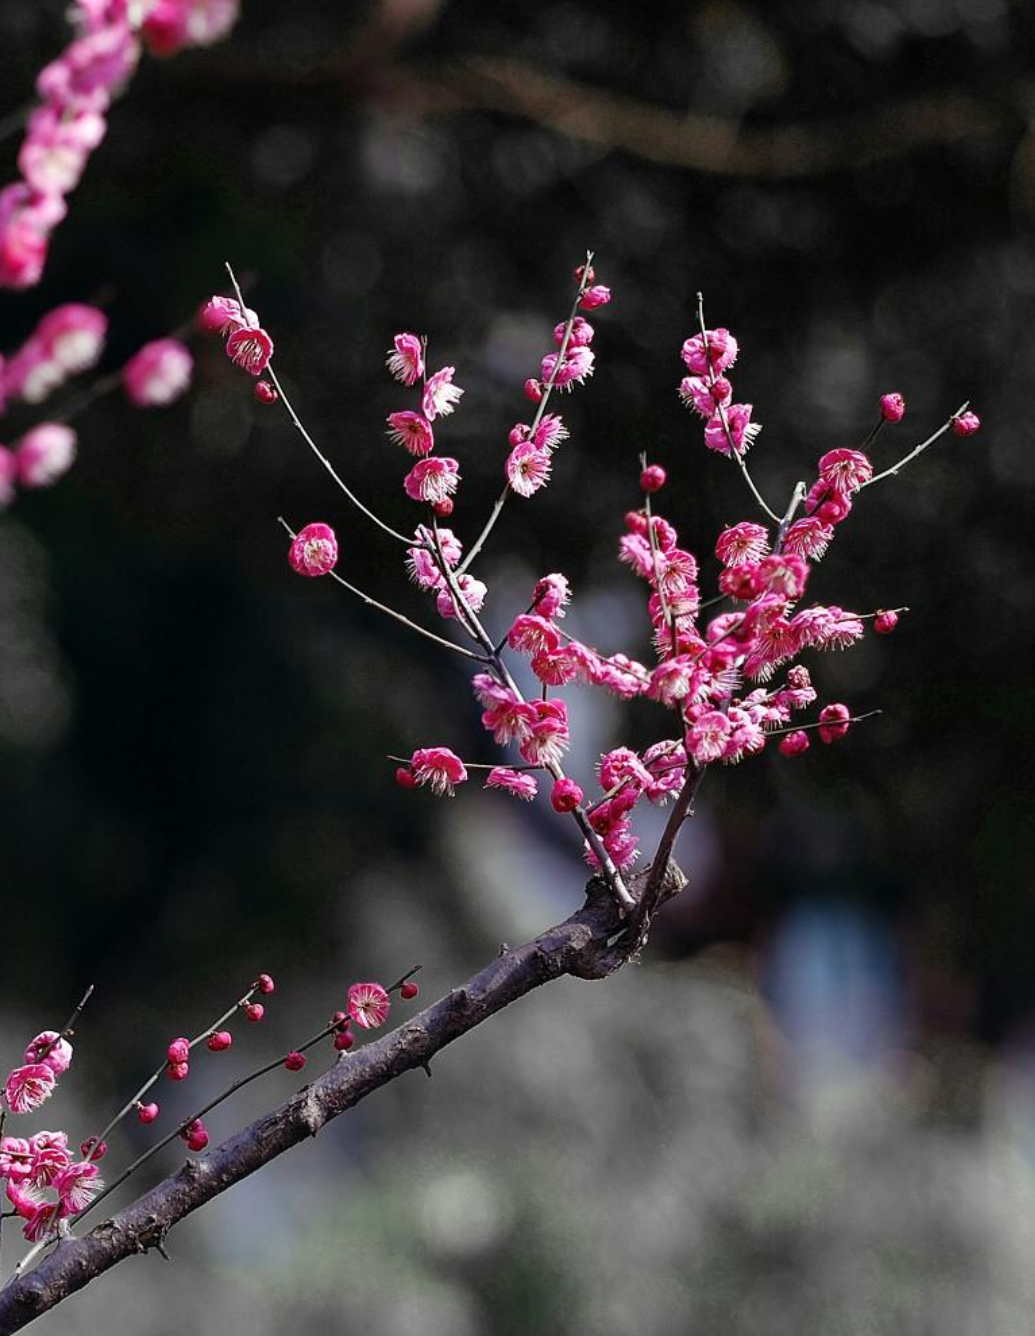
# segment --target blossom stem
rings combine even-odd
[[[767,737],[778,736],[784,734],[815,729],[830,726],[828,721],[818,721],[809,723],[800,723],[765,731]],[[881,709],[876,709],[857,716],[851,716],[847,719],[836,722],[846,724],[861,722],[872,717],[880,715],[885,711]]]
[[[273,384],[293,424],[306,443],[351,503],[363,513],[376,525],[392,537],[408,546],[413,546],[413,539],[400,533],[387,524],[359,500],[342,479],[302,423],[273,368],[271,362],[264,370]],[[241,307],[245,306],[243,295],[233,270],[228,261],[224,263]]]
[[[888,477],[897,475],[903,467],[917,457],[950,429],[953,423],[969,407],[969,401],[962,404],[932,435],[918,445],[914,449],[895,464],[882,472],[872,477],[861,485],[860,490]]]
[[[433,514],[432,523],[435,556],[444,579],[456,604],[465,609],[471,633],[484,650],[501,681],[510,688],[519,702],[525,703],[524,697],[475,613],[469,606],[459,586],[457,576],[446,560],[442,549],[437,519]],[[619,871],[596,831],[592,827],[580,804],[571,813],[598,860],[610,887],[621,909],[626,912],[634,908],[636,903],[626,887]],[[558,762],[547,762],[545,767],[556,781],[566,777]]]
[[[746,483],[759,506],[768,517],[776,523],[780,523],[780,517],[770,508],[761,495],[751,477],[742,454],[738,449],[733,439],[724,405],[717,403],[717,410],[730,450],[731,455],[740,469]],[[709,384],[713,384],[717,377],[712,365],[712,359],[704,316],[703,301],[703,294],[699,291],[696,295],[697,301],[697,315],[708,374]]]
[[[107,1196],[124,1182],[140,1167],[184,1132],[193,1122],[202,1117],[245,1086],[283,1065],[287,1054],[283,1054],[234,1082],[193,1114],[185,1119],[165,1137],[140,1155],[114,1180],[78,1213],[71,1218],[70,1223],[75,1224]],[[338,1030],[338,1023],[329,1023],[316,1034],[290,1051],[303,1053]],[[389,993],[396,991],[409,979],[421,970],[421,964],[410,969],[385,990]],[[241,1003],[237,1003],[221,1020],[226,1020]],[[220,1025],[221,1021],[199,1038],[204,1038]]]
[[[529,429],[529,437],[533,435],[542,420],[557,378],[560,373],[569,344],[574,323],[579,311],[579,304],[587,287],[594,253],[587,250],[585,265],[557,353],[552,373],[544,385],[542,395]],[[503,489],[482,531],[457,570],[458,575],[465,573],[489,537],[512,490],[507,484]]]
[[[355,595],[366,605],[380,611],[414,631],[440,645],[479,662],[486,662],[483,658],[466,648],[427,630],[400,613],[374,599],[347,581],[334,570],[328,572],[336,583]],[[282,516],[277,518],[293,540],[298,536]]]

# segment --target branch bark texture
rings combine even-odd
[[[563,974],[588,979],[606,978],[637,953],[644,942],[655,907],[684,887],[687,880],[674,863],[666,863],[664,874],[653,881],[649,898],[646,893],[650,869],[633,882],[641,898],[639,909],[622,917],[605,883],[595,879],[588,884],[586,904],[572,916],[519,948],[503,950],[487,967],[397,1029],[351,1053],[343,1054],[327,1073],[199,1159],[194,1160],[80,1238],[65,1239],[33,1269],[0,1290],[0,1336],[16,1332],[125,1258],[161,1246],[172,1227],[212,1198],[321,1129],[377,1089],[415,1067],[426,1068],[439,1051],[517,999]]]

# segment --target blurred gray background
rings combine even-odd
[[[670,472],[663,508],[705,561],[720,525],[752,515],[737,473],[709,452],[675,394],[696,291],[742,342],[734,385],[765,425],[751,462],[766,495],[783,499],[825,449],[859,443],[885,390],[904,393],[909,415],[874,454],[884,467],[969,397],[985,423],[975,439],[948,438],[899,480],[865,495],[815,576],[814,596],[849,607],[911,606],[895,636],[812,664],[824,697],[885,711],[841,745],[789,762],[772,754],[708,778],[682,849],[692,888],[665,911],[642,963],[603,984],[558,983],[388,1089],[173,1233],[172,1258],[131,1261],[36,1325],[42,1333],[421,1333],[978,1334],[1030,1333],[1035,990],[1031,965],[1032,550],[1031,299],[1035,293],[1032,8],[1003,0],[849,2],[476,5],[465,0],[250,0],[225,44],[141,66],[77,192],[39,289],[0,296],[1,347],[10,352],[58,300],[102,301],[113,324],[102,372],[191,317],[233,260],[277,344],[279,370],[333,461],[396,524],[413,522],[382,420],[404,400],[382,367],[394,331],[420,330],[467,393],[441,434],[465,475],[456,528],[472,537],[498,490],[509,427],[526,414],[520,391],[568,306],[571,270],[589,246],[616,299],[596,320],[597,375],[562,407],[572,432],[545,493],[510,505],[478,572],[490,587],[487,624],[501,633],[541,573],[563,569],[574,583],[573,633],[647,656],[641,589],[613,557],[644,449]],[[81,459],[67,481],[0,516],[0,871],[5,917],[2,1053],[65,1016],[87,982],[97,983],[72,1070],[45,1116],[79,1140],[158,1062],[169,1036],[202,1028],[264,968],[279,981],[266,1022],[163,1096],[169,1117],[319,1027],[354,978],[396,976],[419,960],[427,998],[579,904],[583,872],[567,823],[470,786],[449,804],[396,789],[385,755],[434,741],[491,761],[463,668],[327,585],[291,576],[276,516],[335,524],[347,578],[415,616],[431,617],[388,544],[348,510],[279,410],[261,407],[215,343],[197,339],[193,392],[172,409],[144,414],[109,395],[79,420]],[[61,3],[0,1],[0,118],[28,102],[35,73],[66,41]],[[658,712],[572,691],[577,776],[588,778],[600,750],[660,737]],[[217,1138],[295,1087],[283,1072],[210,1120]],[[112,1168],[147,1142],[136,1126],[111,1146]],[[0,144],[2,180],[14,178],[17,134]],[[10,442],[34,417],[19,409],[0,428]]]

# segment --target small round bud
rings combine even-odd
[[[640,488],[647,493],[656,493],[664,486],[667,479],[666,471],[659,465],[650,465],[641,472],[640,479]]]
[[[207,1040],[207,1047],[210,1051],[217,1052],[223,1051],[229,1048],[233,1042],[233,1038],[230,1032],[226,1031],[216,1031]]]
[[[577,283],[582,284],[584,279],[586,285],[589,286],[593,284],[595,280],[595,271],[592,266],[581,265],[574,270],[574,276]]]
[[[209,1142],[209,1137],[206,1129],[202,1126],[198,1126],[194,1131],[193,1129],[186,1138],[188,1149],[195,1152],[203,1151],[207,1146]]]
[[[251,1002],[244,1007],[245,1019],[251,1023],[258,1023],[263,1019],[264,1013],[264,1006],[260,1003]]]
[[[732,398],[732,383],[724,376],[715,376],[710,386],[710,393],[713,400],[717,405],[726,405]]]
[[[182,1081],[189,1075],[189,1064],[186,1062],[170,1062],[166,1069],[166,1074],[169,1079],[175,1081]]]
[[[906,409],[905,399],[899,392],[890,392],[882,396],[880,400],[880,409],[883,420],[892,423],[897,423],[904,417]]]
[[[404,766],[398,768],[395,773],[395,779],[398,786],[408,789],[412,789],[417,787],[417,780],[413,771],[408,767]]]
[[[89,1159],[95,1161],[103,1158],[106,1153],[108,1148],[106,1142],[102,1141],[98,1144],[95,1137],[90,1137],[80,1144],[80,1148],[81,1154],[84,1159]]]
[[[609,303],[611,299],[611,292],[609,288],[603,285],[596,285],[585,290],[579,300],[579,306],[585,310],[592,310]]]
[[[537,403],[541,401],[543,396],[543,388],[540,382],[534,378],[529,378],[524,383],[523,390],[526,397],[532,402]]]
[[[334,1048],[339,1051],[346,1051],[352,1047],[355,1042],[355,1035],[349,1030],[345,1030],[335,1035],[333,1042]]]
[[[420,991],[419,986],[416,982],[410,981],[406,981],[400,987],[400,997],[404,1000],[412,1000],[418,996]]]
[[[967,411],[954,418],[952,429],[955,434],[962,437],[966,437],[972,435],[980,429],[980,420],[974,412]]]
[[[898,613],[890,610],[881,610],[876,614],[873,624],[873,628],[876,633],[884,635],[889,634],[894,631],[898,623],[899,619]]]
[[[260,380],[255,383],[254,390],[254,394],[256,399],[265,404],[270,404],[276,402],[279,397],[277,391],[273,385],[264,380]]]
[[[783,736],[778,746],[779,752],[785,756],[791,757],[801,754],[809,748],[810,742],[807,733],[801,730],[796,730]]]
[[[292,1051],[284,1058],[284,1065],[288,1070],[293,1072],[301,1070],[305,1066],[307,1059],[303,1053],[296,1051]]]
[[[565,813],[573,811],[582,801],[584,796],[582,789],[576,782],[568,778],[563,778],[556,781],[551,792],[551,804],[557,813]]]
[[[149,1124],[155,1121],[159,1114],[159,1104],[151,1103],[138,1105],[137,1119],[143,1124]]]
[[[446,497],[441,500],[434,503],[432,508],[437,517],[442,518],[447,518],[452,514],[454,507],[454,503],[452,498]]]
[[[349,1018],[347,1012],[339,1010],[334,1013],[330,1019],[329,1024],[335,1028],[339,1032],[349,1027]]]
[[[189,1061],[190,1045],[188,1039],[181,1037],[172,1041],[167,1048],[167,1061],[172,1064],[181,1064]]]
[[[818,731],[823,742],[829,744],[841,738],[847,733],[849,726],[850,712],[847,706],[841,703],[836,703],[825,706],[820,713],[820,726]]]
[[[267,973],[261,973],[256,980],[255,986],[260,992],[267,995],[272,993],[275,988],[274,979]]]

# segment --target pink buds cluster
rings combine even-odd
[[[753,405],[732,402],[733,388],[725,373],[735,362],[739,351],[737,341],[726,328],[718,328],[688,337],[682,346],[682,357],[689,373],[680,383],[679,392],[684,404],[705,419],[704,440],[708,448],[726,455],[745,455],[762,427],[752,421]]]

